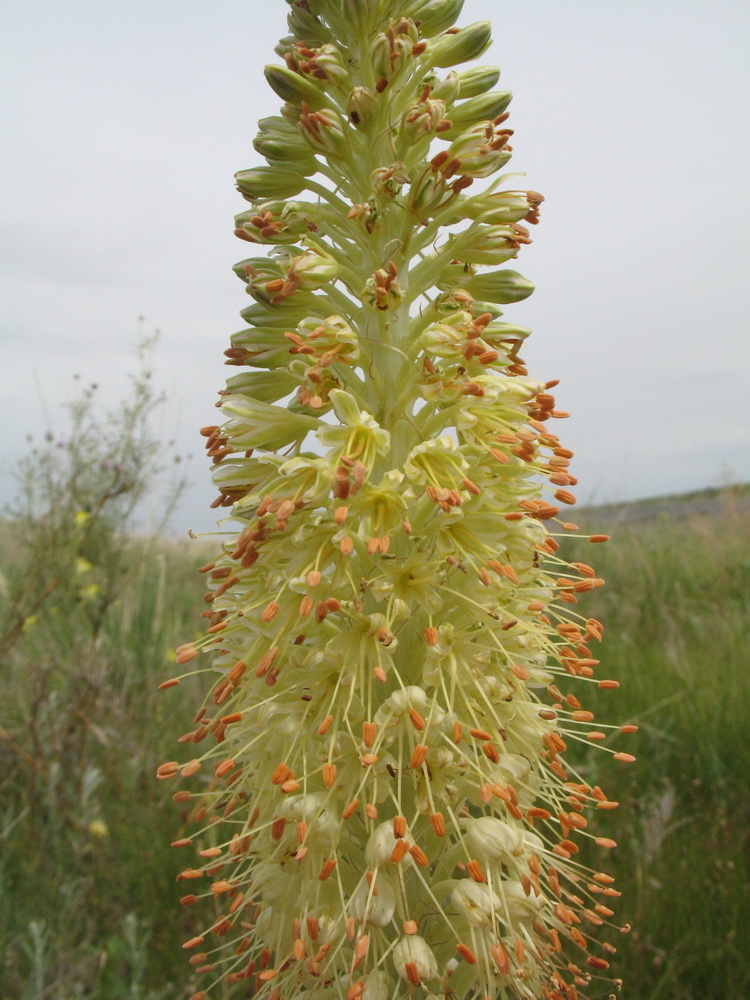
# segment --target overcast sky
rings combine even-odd
[[[531,299],[506,311],[507,319],[535,330],[524,355],[538,379],[561,378],[557,402],[574,416],[556,427],[575,450],[580,501],[622,500],[750,479],[750,280],[748,264],[750,130],[748,124],[750,5],[732,0],[569,0],[466,0],[461,23],[487,18],[494,23],[494,46],[482,60],[502,66],[502,88],[513,90],[514,157],[509,168],[526,172],[526,185],[545,194],[542,221],[517,265],[538,287]],[[284,0],[8,0],[0,5],[4,25],[0,237],[0,422],[0,501],[12,495],[12,472],[27,433],[64,432],[62,401],[75,394],[74,374],[98,383],[111,401],[124,395],[140,325],[162,331],[155,376],[169,397],[159,428],[180,453],[195,452],[189,496],[174,521],[175,530],[211,528],[213,490],[196,428],[215,419],[216,392],[236,369],[224,369],[222,355],[248,301],[230,266],[248,253],[232,234],[232,217],[246,206],[234,189],[233,172],[260,162],[251,145],[257,118],[277,112],[279,103],[261,74],[286,26]]]

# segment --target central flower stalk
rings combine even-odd
[[[230,530],[218,556],[202,569],[209,581],[206,636],[177,650],[180,664],[204,657],[214,681],[191,731],[180,738],[189,758],[161,765],[159,777],[192,779],[174,798],[185,805],[189,830],[175,845],[198,853],[179,877],[192,888],[182,903],[207,901],[185,946],[205,985],[192,999],[206,998],[219,981],[268,1000],[389,1000],[393,996],[573,1000],[606,971],[613,944],[592,942],[588,929],[610,923],[611,876],[581,864],[578,848],[589,838],[605,848],[613,842],[589,832],[588,812],[617,806],[564,760],[569,741],[608,742],[573,690],[596,681],[601,623],[577,613],[578,595],[603,584],[588,564],[563,561],[556,536],[579,530],[560,515],[574,501],[570,457],[549,425],[559,417],[550,384],[531,378],[518,352],[529,331],[503,319],[503,308],[527,297],[534,287],[507,264],[527,243],[542,197],[505,187],[497,172],[510,160],[509,92],[493,90],[500,72],[484,66],[456,69],[489,46],[489,24],[455,28],[461,0],[293,0],[279,65],[266,68],[266,79],[284,103],[279,116],[263,120],[254,146],[267,163],[238,173],[237,185],[251,207],[235,220],[238,237],[267,251],[235,266],[253,300],[226,356],[239,369],[220,396],[223,424],[203,430]]]

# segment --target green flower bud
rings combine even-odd
[[[511,92],[493,92],[470,99],[452,107],[447,116],[452,124],[453,128],[445,133],[446,138],[454,139],[467,128],[482,122],[491,121],[503,114],[511,102],[512,96]]]
[[[319,166],[308,145],[300,135],[293,136],[281,135],[269,135],[259,134],[253,141],[253,146],[258,153],[263,156],[273,165],[293,164],[295,170],[307,176],[311,175],[317,172]]]
[[[248,365],[271,369],[288,365],[290,360],[289,343],[281,329],[275,329],[253,326],[234,333],[230,338],[231,348],[225,352],[228,359],[227,364]]]
[[[287,17],[289,30],[296,36],[295,40],[301,38],[311,45],[324,43],[331,40],[330,30],[323,24],[315,14],[298,3],[294,2],[291,4],[292,10]]]
[[[258,257],[246,259],[236,263],[232,269],[239,278],[246,283],[265,282],[281,276],[283,272],[280,262],[269,257]]]
[[[435,73],[429,74],[424,80],[425,85],[429,87],[431,97],[443,101],[449,108],[459,95],[459,77],[455,72],[450,71],[445,78],[441,78]]]
[[[491,42],[491,24],[485,21],[475,23],[460,29],[452,34],[443,34],[436,40],[429,45],[424,57],[427,64],[433,66],[441,68],[449,68],[459,63],[478,58],[489,46]]]
[[[221,409],[226,418],[225,433],[232,447],[238,451],[260,448],[272,451],[302,440],[312,430],[316,430],[321,423],[318,419],[302,414],[294,413],[285,407],[277,406],[243,395],[234,395],[223,398]]]
[[[269,403],[275,402],[293,392],[297,385],[297,380],[286,370],[282,368],[271,372],[243,372],[227,380],[227,391],[229,395],[241,395]]]
[[[497,83],[500,77],[500,71],[497,67],[478,66],[460,70],[458,74],[459,91],[458,96],[463,100],[481,95],[492,89]]]
[[[476,275],[463,285],[464,289],[474,296],[479,299],[502,304],[508,304],[520,301],[530,296],[535,288],[534,284],[514,270],[505,269],[480,275]]]
[[[322,107],[325,102],[325,95],[321,88],[311,81],[286,67],[273,65],[267,65],[264,71],[267,81],[278,96],[288,103],[299,105],[304,101],[312,108]]]
[[[235,176],[238,189],[249,200],[260,198],[286,198],[293,197],[300,193],[305,187],[305,177],[299,171],[267,166],[252,168],[238,172]]]
[[[413,5],[410,15],[419,22],[420,34],[424,37],[428,38],[440,33],[451,27],[459,17],[465,0],[428,0],[418,5]]]
[[[317,309],[317,301],[315,295],[304,293],[278,304],[260,303],[255,303],[242,309],[240,315],[244,321],[266,331],[270,330],[283,332],[288,330],[308,315],[320,315],[322,321],[326,314]],[[326,309],[324,305],[320,309]]]

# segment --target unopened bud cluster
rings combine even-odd
[[[283,103],[278,116],[263,120],[254,146],[267,163],[239,172],[236,184],[250,206],[236,218],[236,235],[259,249],[235,268],[251,300],[226,356],[238,370],[221,394],[222,423],[204,430],[227,527],[222,551],[206,567],[208,633],[176,652],[187,673],[203,670],[213,681],[191,731],[180,737],[184,758],[159,767],[160,779],[191,779],[173,797],[183,804],[185,827],[175,845],[191,856],[183,869],[194,999],[232,995],[274,1000],[384,1000],[434,997],[566,1000],[611,992],[612,877],[580,861],[581,844],[614,845],[588,828],[590,814],[617,805],[565,761],[569,741],[601,743],[620,760],[632,759],[608,743],[628,727],[596,729],[579,696],[586,683],[617,687],[596,675],[601,623],[578,612],[578,596],[603,584],[590,565],[562,561],[556,535],[579,530],[560,511],[574,501],[571,456],[550,426],[559,417],[551,387],[530,376],[518,352],[529,331],[503,319],[503,308],[530,295],[534,286],[506,264],[527,244],[542,198],[489,179],[510,160],[509,93],[494,90],[500,71],[461,63],[480,57],[491,41],[488,23],[456,27],[462,0],[289,0],[289,31],[265,77]]]

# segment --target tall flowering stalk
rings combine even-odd
[[[253,302],[241,313],[250,326],[233,336],[227,363],[242,368],[221,394],[222,425],[204,429],[222,505],[235,525],[207,573],[208,634],[177,650],[180,664],[210,653],[213,684],[192,731],[181,738],[188,759],[160,766],[159,778],[194,778],[174,799],[185,804],[189,834],[174,843],[193,856],[178,878],[191,890],[182,903],[201,903],[187,948],[205,986],[191,1000],[203,1000],[222,981],[265,1000],[387,1000],[402,996],[566,1000],[612,989],[606,973],[611,944],[589,940],[590,928],[609,924],[613,878],[578,861],[579,844],[589,838],[587,813],[617,806],[564,761],[567,742],[604,740],[571,687],[617,687],[594,677],[602,625],[577,613],[578,595],[603,583],[588,564],[562,561],[555,533],[577,528],[560,520],[561,505],[574,503],[570,457],[548,424],[560,416],[548,384],[530,377],[517,351],[530,331],[501,320],[502,307],[528,297],[534,287],[513,269],[496,269],[516,257],[537,218],[541,195],[505,188],[506,175],[484,184],[510,160],[509,93],[493,90],[500,71],[482,66],[453,68],[484,53],[491,40],[487,22],[455,28],[463,0],[289,0],[289,34],[277,47],[284,64],[266,67],[266,79],[284,103],[278,116],[263,120],[253,146],[269,164],[239,172],[236,183],[251,207],[235,220],[239,238],[269,249],[235,266]]]

